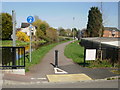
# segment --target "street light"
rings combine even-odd
[[[114,38],[116,31],[115,30],[112,30],[112,35]]]
[[[73,29],[73,43],[74,41],[74,28]],[[75,17],[73,17],[73,27],[74,27],[74,23]]]

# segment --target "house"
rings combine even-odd
[[[29,28],[30,24],[28,23],[22,23],[21,25],[21,29],[18,30],[25,33],[28,35],[29,37],[30,35],[30,27]],[[35,35],[36,31],[36,27],[32,25],[31,26],[32,26],[31,30],[31,34],[34,35]]]
[[[120,30],[116,29],[118,28],[112,27],[104,27],[103,37],[120,37]]]

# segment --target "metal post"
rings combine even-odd
[[[74,41],[74,28],[73,29],[73,43]],[[73,27],[74,27],[74,23],[75,17],[73,17]]]
[[[84,66],[83,64],[84,68],[86,63],[85,57],[86,59],[86,48],[84,46]]]
[[[12,69],[16,69],[16,47],[13,47],[12,50],[13,54],[13,58],[12,67],[13,65]]]
[[[12,10],[12,17],[13,29],[13,37],[12,35],[13,42],[13,46],[16,46],[16,15],[14,10]]]
[[[32,48],[31,45],[32,36],[31,35],[31,30],[32,28],[31,23],[29,28],[30,30],[30,63],[32,61],[31,56],[32,49],[31,51]]]
[[[55,50],[55,67],[58,67],[58,50]]]

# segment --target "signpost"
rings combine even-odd
[[[31,35],[32,25],[31,25],[34,21],[34,17],[32,16],[28,16],[27,18],[27,22],[30,23],[29,30],[30,28],[30,63],[32,61],[31,56],[31,51],[32,53],[31,49],[32,51],[31,44],[32,36]]]
[[[96,49],[86,49],[85,47],[84,52],[84,66],[85,68],[86,61],[95,60],[96,60]]]

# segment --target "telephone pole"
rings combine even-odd
[[[99,46],[100,54],[100,60],[102,60],[102,52],[101,41],[102,29],[102,24],[101,22],[101,27],[99,31],[100,42]],[[101,9],[101,14],[103,14],[102,9],[102,3],[101,1],[101,6],[100,11]]]

